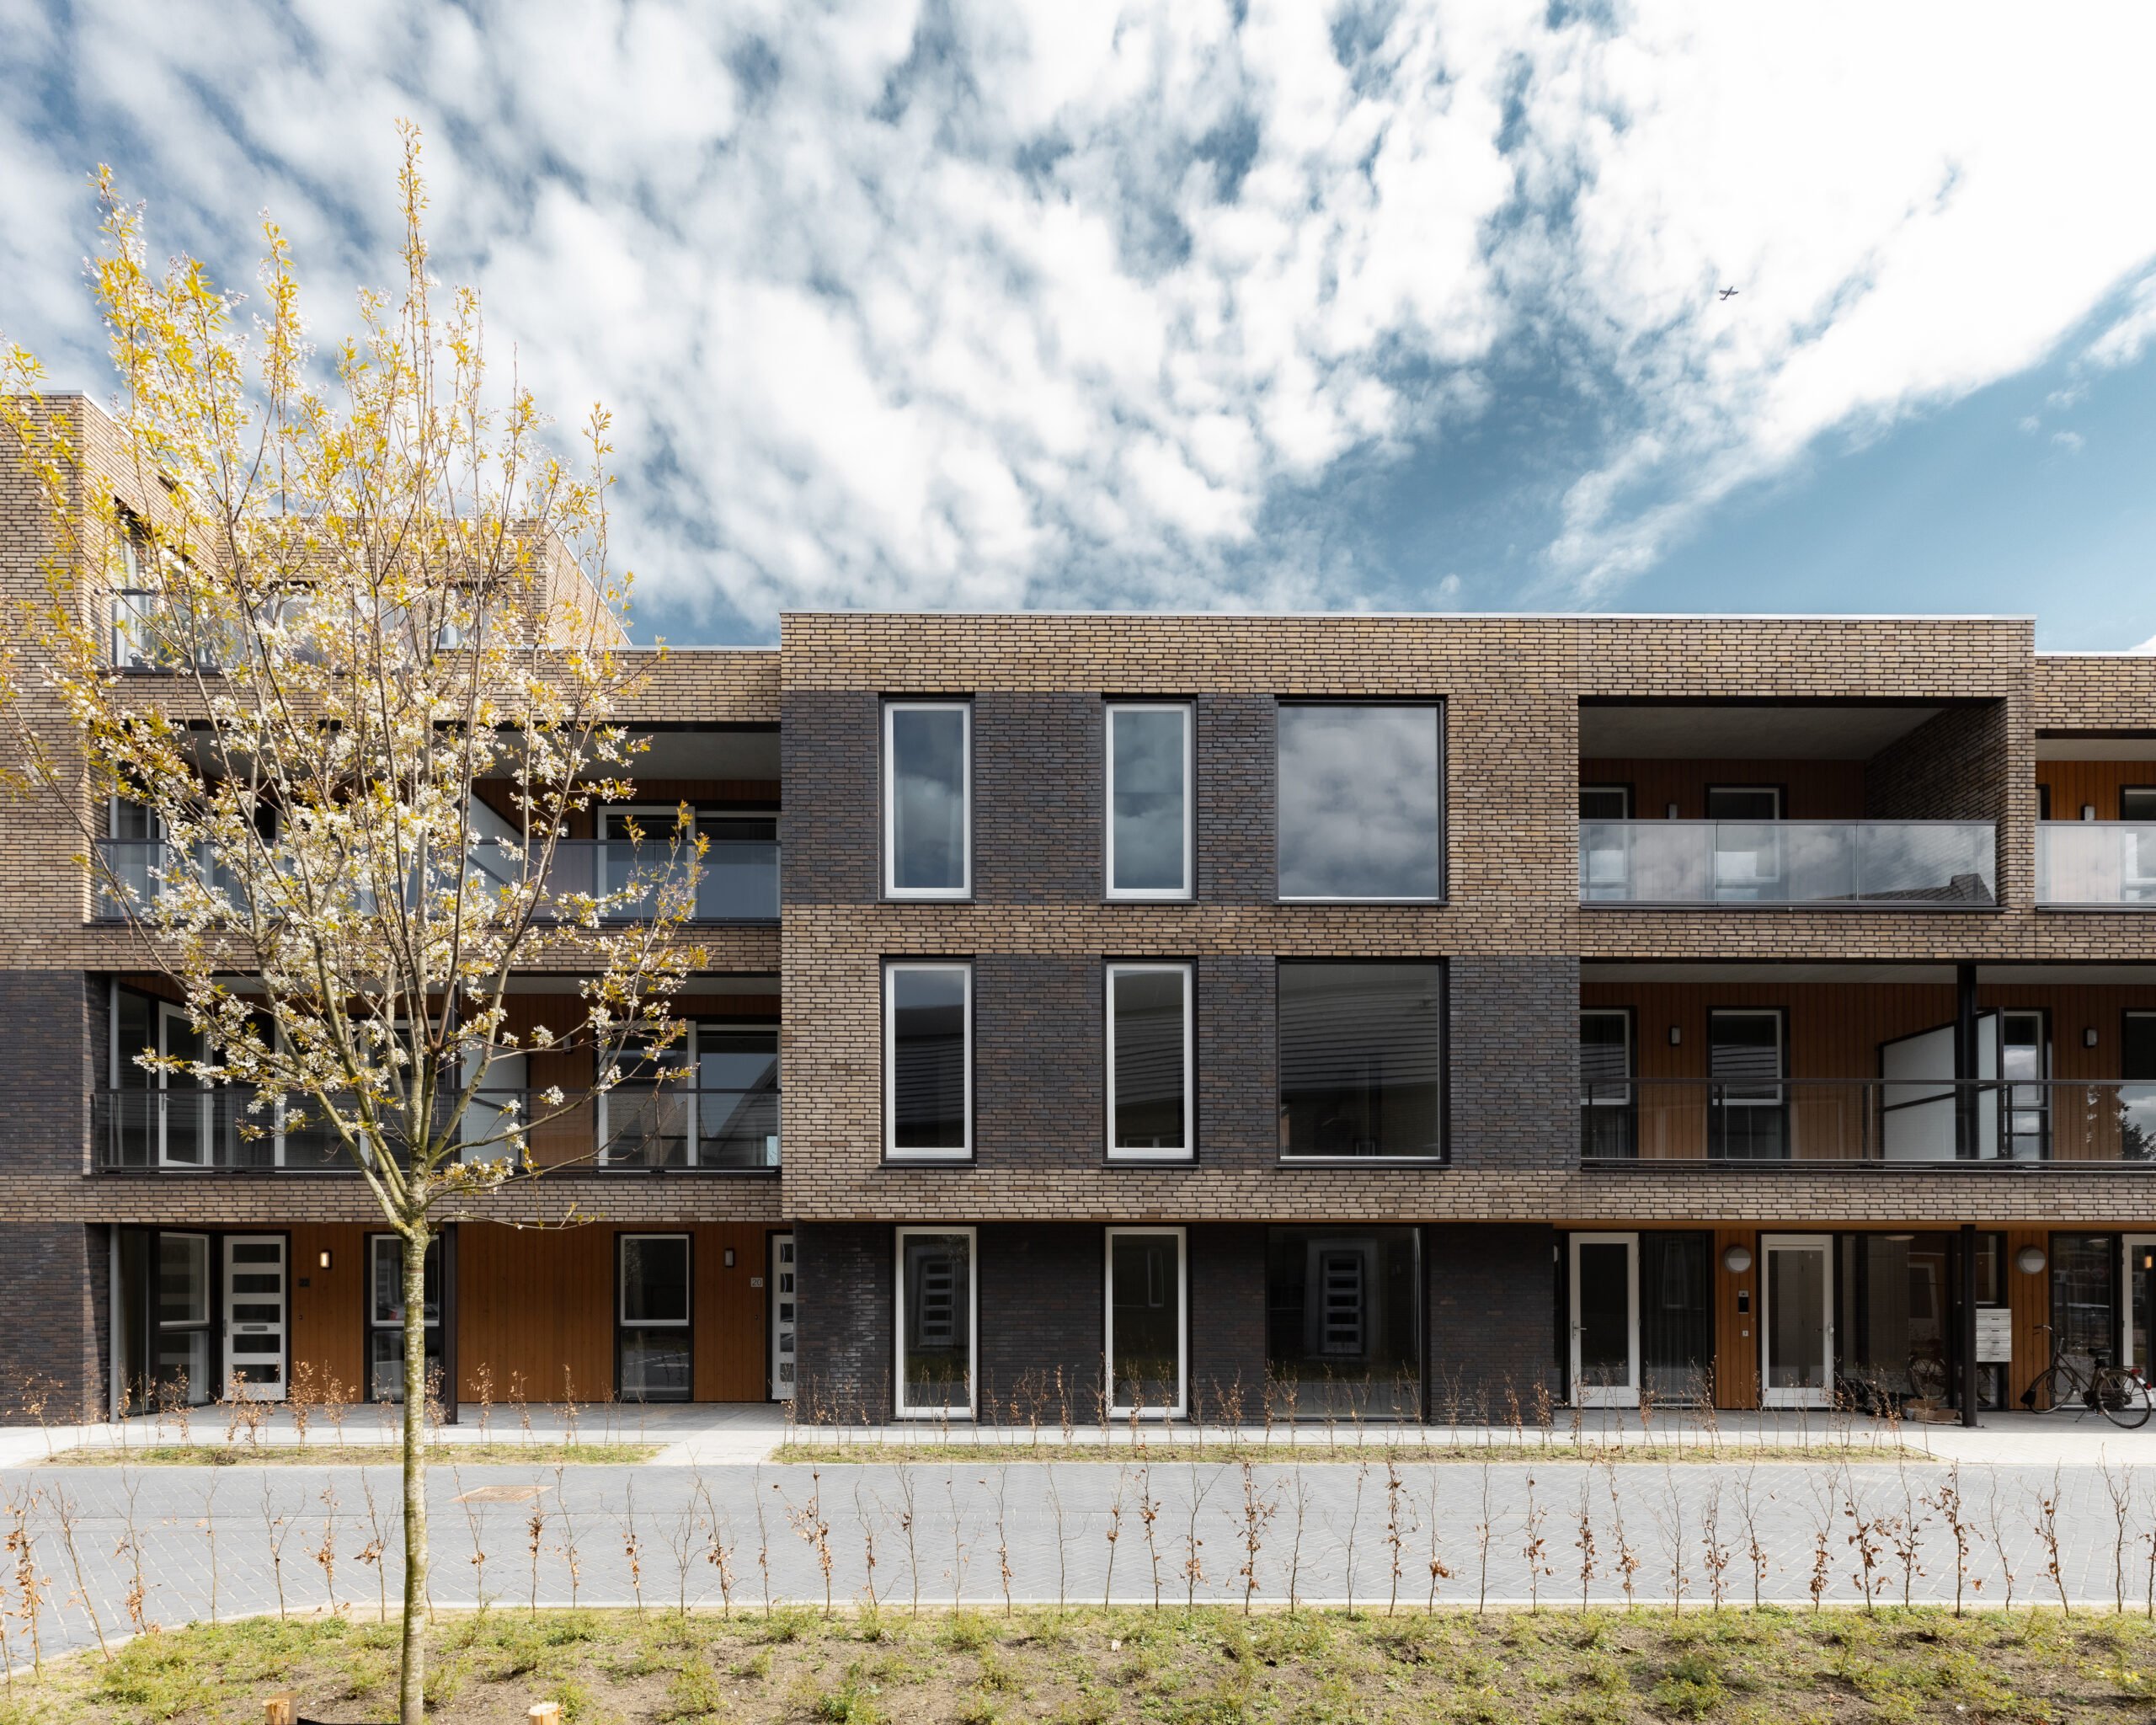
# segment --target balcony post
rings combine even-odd
[[[1957,1005],[1954,1044],[1956,1133],[1956,1158],[1974,1161],[1978,1152],[1977,1099],[1973,1086],[1979,1075],[1977,1011],[1977,967],[1970,962],[1956,966]]]
[[[1978,1427],[1978,1365],[1977,1360],[1977,1285],[1976,1258],[1978,1239],[1975,1224],[1965,1222],[1961,1228],[1961,1347],[1962,1366],[1961,1423],[1967,1429]]]

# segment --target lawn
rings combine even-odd
[[[1620,1611],[1414,1615],[1084,1610],[1002,1614],[694,1613],[684,1617],[654,1607],[649,1613],[506,1610],[444,1616],[434,1632],[429,1716],[446,1725],[514,1725],[535,1700],[559,1700],[568,1725],[606,1721],[1057,1722],[1153,1721],[1225,1725],[1241,1721],[1555,1721],[2147,1720],[2156,1682],[2156,1626],[2134,1617],[1992,1611],[1957,1621],[1945,1612]],[[259,1721],[266,1695],[296,1690],[302,1717],[334,1721],[384,1720],[394,1716],[394,1627],[335,1617],[252,1621],[149,1634],[115,1653],[49,1664],[42,1680],[19,1675],[0,1706],[0,1725]]]
[[[394,1444],[248,1445],[242,1444],[152,1445],[125,1447],[88,1446],[58,1450],[39,1466],[372,1466],[400,1464],[402,1449]],[[552,1465],[632,1464],[648,1461],[659,1453],[660,1445],[636,1443],[569,1443],[536,1441],[466,1444],[433,1443],[427,1445],[427,1460],[434,1465],[531,1464]]]

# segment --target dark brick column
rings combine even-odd
[[[0,1288],[5,1288],[7,1322],[0,1329],[0,1414],[17,1423],[32,1417],[29,1402],[42,1397],[49,1417],[68,1421],[103,1418],[106,1383],[106,1261],[103,1226],[13,1222],[0,1229]]]
[[[983,1423],[1026,1423],[1037,1412],[1044,1425],[1060,1423],[1059,1401],[1066,1401],[1074,1419],[1096,1419],[1105,1338],[1105,1236],[1102,1226],[1084,1224],[983,1224],[979,1231],[979,1416]]]
[[[1540,1381],[1556,1397],[1555,1229],[1539,1224],[1430,1226],[1424,1231],[1424,1272],[1428,1292],[1429,1377],[1426,1394],[1432,1418],[1506,1418],[1508,1388],[1518,1397],[1524,1416],[1532,1418],[1532,1387]]]
[[[802,1224],[796,1229],[798,1375],[797,1415],[805,1422],[820,1418],[882,1420],[889,1418],[894,1344],[893,1231],[888,1225]]]
[[[1239,1394],[1245,1418],[1260,1419],[1263,1408],[1266,1353],[1266,1229],[1255,1224],[1191,1226],[1187,1234],[1188,1271],[1192,1309],[1190,1317],[1190,1386],[1193,1410],[1213,1417]]]

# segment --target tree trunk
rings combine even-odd
[[[400,1725],[424,1725],[424,1631],[428,1555],[428,1529],[426,1500],[426,1334],[424,1289],[429,1229],[424,1216],[403,1238],[404,1345],[402,1471],[403,1495],[404,1564],[403,1637],[400,1685]]]

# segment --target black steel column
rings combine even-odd
[[[1956,966],[1957,1001],[1954,1040],[1956,1151],[1958,1159],[1974,1160],[1978,1154],[1978,1100],[1975,1083],[1980,1076],[1977,1017],[1977,966],[1966,962]]]
[[[1978,1388],[1979,1370],[1977,1360],[1977,1233],[1974,1224],[1964,1223],[1961,1230],[1961,1424],[1969,1429],[1978,1426]]]

